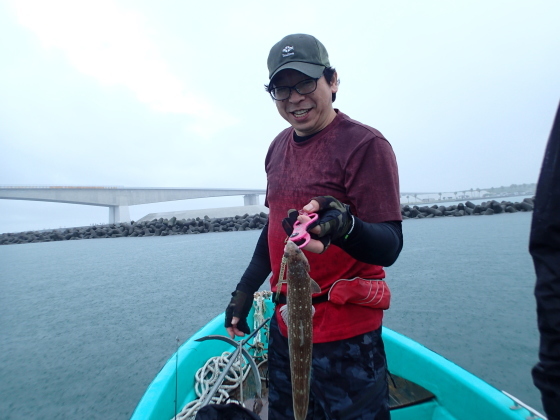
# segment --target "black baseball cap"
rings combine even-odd
[[[286,69],[293,69],[301,72],[313,78],[320,78],[325,68],[330,66],[328,54],[323,44],[313,36],[305,34],[293,34],[285,37],[273,46],[270,51],[267,62],[270,81],[279,72]]]

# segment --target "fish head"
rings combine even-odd
[[[298,246],[298,245],[293,242],[289,240],[286,243],[284,250],[284,257],[289,260],[301,262],[304,266],[306,271],[309,272],[310,270],[310,266],[308,261],[305,255],[302,250]]]
[[[302,253],[301,249],[292,241],[288,240],[286,243],[284,250],[284,255],[287,259],[291,256],[295,256],[299,253]]]

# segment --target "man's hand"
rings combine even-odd
[[[232,293],[232,298],[225,312],[225,326],[229,335],[232,339],[236,336],[243,336],[250,333],[250,329],[247,323],[247,317],[253,304],[253,298],[240,290],[237,290]]]
[[[316,222],[310,224],[310,228],[308,231],[311,235],[311,241],[301,249],[316,253],[321,253],[325,251],[332,242],[344,237],[351,231],[353,224],[353,218],[348,205],[342,203],[338,200],[331,196],[320,196],[312,199],[302,210],[307,213],[317,213],[319,217]],[[282,220],[282,225],[287,234],[291,235],[295,221],[299,221],[301,224],[308,222],[311,218],[305,214],[301,214],[295,209],[288,210],[288,217]]]
[[[311,224],[312,228],[308,231],[313,234],[312,239],[304,249],[313,252],[319,253],[324,252],[330,243],[344,237],[351,231],[353,224],[353,218],[348,205],[342,203],[338,200],[331,196],[320,196],[312,199],[303,209],[306,213],[315,213],[319,214],[319,218],[315,223]],[[311,219],[305,215],[299,215],[298,220],[303,223]]]
[[[231,326],[226,328],[227,331],[229,336],[230,336],[233,340],[234,336],[244,337],[246,333],[243,331],[239,330],[237,326],[239,322],[240,319],[237,317],[232,317],[231,324]]]
[[[306,215],[300,215],[298,211],[294,209],[290,209],[288,212],[288,217],[282,220],[282,224],[283,228],[289,237],[293,232],[295,222],[298,221],[302,224],[309,221],[310,217]],[[330,238],[320,238],[314,234],[312,229],[310,229],[310,241],[303,249],[311,252],[318,253],[322,253],[329,246],[330,242]]]

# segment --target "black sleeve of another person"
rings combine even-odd
[[[540,336],[539,361],[532,371],[534,383],[541,392],[543,406],[549,420],[560,420],[560,414],[560,106],[559,106],[547,146],[537,187],[535,203],[531,229],[529,249],[533,259],[537,278],[535,289],[537,308],[538,325]]]

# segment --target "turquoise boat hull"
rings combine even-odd
[[[383,338],[387,355],[389,370],[395,375],[419,385],[434,394],[435,398],[408,406],[391,410],[392,420],[478,420],[482,419],[501,420],[525,420],[533,414],[497,389],[443,357],[412,340],[396,332],[384,327]],[[225,351],[233,351],[232,346],[226,342],[215,340],[199,342],[194,340],[211,335],[228,335],[223,325],[224,315],[220,314],[197,332],[179,348],[178,352],[171,357],[149,386],[132,415],[131,420],[169,420],[189,402],[196,399],[194,388],[196,371],[211,357],[219,355]],[[268,300],[265,317],[272,316],[273,306]],[[249,317],[249,326],[253,323],[252,312]]]

